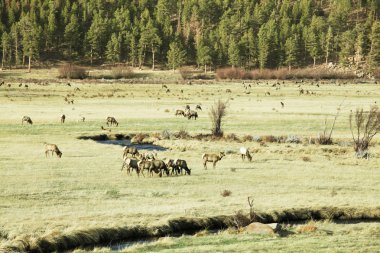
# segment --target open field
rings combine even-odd
[[[251,82],[251,88],[245,90],[241,82],[193,82],[189,85],[171,72],[162,72],[152,77],[164,82],[165,75],[171,75],[166,83],[169,91],[160,84],[149,85],[151,74],[140,84],[130,84],[120,81],[91,80],[75,81],[55,80],[56,72],[40,70],[28,75],[3,73],[0,77],[5,79],[5,84],[0,89],[0,244],[20,236],[31,235],[35,237],[59,231],[72,231],[85,228],[161,224],[169,219],[183,216],[190,217],[204,217],[223,214],[230,215],[241,209],[248,212],[247,197],[253,196],[255,209],[261,211],[305,207],[321,207],[325,206],[367,208],[376,208],[380,206],[380,170],[379,166],[380,150],[377,139],[371,148],[372,156],[369,160],[356,159],[351,144],[348,117],[350,111],[360,107],[367,109],[380,98],[380,88],[373,82],[364,83],[325,81],[317,86],[308,82],[302,83],[301,89],[313,91],[316,95],[299,95],[299,84],[289,81],[281,82],[280,89],[271,86],[277,81]],[[122,163],[122,146],[100,144],[90,140],[78,140],[79,136],[109,133],[101,130],[107,116],[114,116],[119,122],[119,127],[111,127],[111,134],[175,132],[186,129],[190,134],[209,133],[211,124],[207,113],[214,102],[218,99],[229,99],[228,113],[223,125],[225,134],[233,133],[240,137],[249,134],[253,136],[274,135],[296,135],[302,138],[315,137],[323,128],[323,123],[326,116],[331,121],[339,104],[344,101],[333,135],[338,144],[327,146],[285,143],[267,143],[263,146],[256,142],[239,142],[183,140],[158,140],[154,143],[170,149],[157,153],[160,158],[185,158],[192,170],[191,176],[140,178],[128,176],[120,170]],[[209,170],[203,170],[201,155],[207,152],[229,151],[227,156],[219,162],[215,171],[209,163]],[[197,121],[174,116],[175,109],[183,109],[187,103],[193,108],[200,103],[203,109]],[[196,245],[216,240],[214,235],[194,240],[194,245],[189,238],[174,240],[174,246],[189,248],[180,252],[196,251]],[[242,244],[238,243],[235,235],[222,235],[218,240],[230,241],[222,251],[230,251],[230,247],[246,251],[250,249],[245,243],[251,239],[247,236],[241,236]],[[280,251],[282,244],[307,240],[313,245],[333,239],[327,236],[309,238],[305,235],[284,238],[277,246]],[[51,157],[45,158],[43,142],[56,143],[63,153],[62,159]],[[256,150],[252,163],[242,162],[237,152],[242,145]],[[358,248],[352,247],[359,252],[364,239],[353,232],[346,236],[338,233],[337,240],[358,241]],[[25,115],[31,116],[34,125],[21,125],[21,118]],[[69,94],[75,104],[67,104],[63,98]],[[375,234],[379,238],[379,223],[373,223]],[[61,114],[66,114],[66,124],[59,124]],[[222,190],[230,190],[232,194],[226,197],[221,196]],[[44,82],[48,80],[49,85],[37,85],[38,80]],[[376,243],[367,245],[371,252]],[[86,122],[78,122],[81,117],[86,117]],[[28,78],[37,79],[33,82],[27,82]],[[280,101],[286,105],[282,109]]]

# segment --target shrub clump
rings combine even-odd
[[[231,79],[229,80],[238,79],[245,79],[246,73],[244,69],[238,68],[222,68],[216,70],[216,75],[217,79],[221,80],[226,79]]]
[[[179,72],[183,80],[187,80],[192,78],[193,74],[193,72],[191,68],[187,67],[181,67],[179,70]]]
[[[111,69],[111,78],[116,79],[128,78],[132,78],[134,74],[133,69],[129,67],[120,66],[116,66]]]
[[[59,73],[59,78],[78,79],[84,79],[88,77],[88,73],[84,67],[79,66],[71,64],[65,64],[58,69]]]

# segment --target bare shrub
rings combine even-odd
[[[223,138],[227,141],[232,141],[241,142],[239,138],[238,138],[236,134],[232,133],[228,134]]]
[[[166,140],[170,139],[170,135],[171,136],[169,131],[168,130],[164,130],[163,132],[162,130],[161,137],[161,138],[165,140],[166,138]]]
[[[304,162],[311,162],[311,158],[306,156],[303,156],[302,159]]]
[[[184,129],[180,129],[180,130],[177,134],[176,132],[176,137],[182,139],[189,139],[191,137],[189,133]]]
[[[261,139],[262,142],[273,143],[273,142],[277,142],[277,138],[275,136],[271,135],[265,135],[267,136],[262,136]]]
[[[243,136],[242,139],[243,142],[248,142],[246,141],[250,142],[254,140],[253,136],[247,134]]]
[[[187,80],[192,78],[193,74],[193,70],[189,67],[181,67],[179,70],[179,72],[183,80]]]
[[[369,151],[368,151],[370,143],[375,135],[380,131],[380,112],[378,106],[371,106],[369,111],[364,111],[361,107],[361,109],[358,108],[355,113],[351,112],[349,117],[350,127],[351,132],[354,143],[354,149],[358,158],[369,158]]]
[[[85,68],[76,65],[70,64],[67,64],[63,65],[58,69],[59,73],[59,78],[78,79],[85,79],[88,75],[88,73]]]
[[[313,232],[317,230],[316,222],[312,220],[310,220],[307,224],[299,226],[297,229],[297,232],[300,233],[308,233]]]
[[[111,78],[115,79],[128,78],[132,78],[134,74],[133,69],[129,67],[121,66],[116,66],[111,69]]]
[[[222,119],[225,115],[226,117],[227,111],[228,101],[226,101],[224,102],[219,99],[211,108],[209,113],[209,117],[210,117],[212,123],[212,127],[211,132],[212,130],[212,135],[217,136],[223,136],[223,132],[221,128],[222,123]]]
[[[226,79],[231,79],[229,80],[238,79],[243,79],[246,75],[246,73],[244,69],[238,68],[222,68],[216,70],[216,75],[217,79],[221,80]]]
[[[241,210],[237,211],[233,217],[233,221],[236,228],[241,228],[246,226],[250,224],[251,222],[250,217],[249,219],[245,213]]]
[[[324,128],[323,132],[318,134],[317,140],[317,144],[318,143],[322,145],[329,145],[333,144],[332,138],[332,134],[335,126],[336,121],[340,113],[341,109],[341,107],[344,101],[338,106],[337,111],[332,122],[329,133],[327,133],[328,124],[327,121],[327,116],[325,119],[324,124]]]
[[[132,138],[131,142],[136,143],[142,143],[144,139],[148,137],[148,135],[143,133],[139,133],[137,134]]]
[[[372,73],[373,77],[376,79],[380,79],[380,68],[377,68],[373,70]]]
[[[221,192],[221,196],[226,197],[231,195],[233,193],[229,190],[224,190]]]

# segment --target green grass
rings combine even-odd
[[[192,134],[209,133],[210,123],[207,112],[216,99],[230,99],[228,116],[224,120],[223,131],[241,136],[248,134],[255,136],[266,135],[296,135],[307,138],[316,136],[323,128],[323,122],[326,116],[332,119],[338,105],[346,98],[332,138],[350,141],[348,114],[358,106],[367,108],[379,98],[380,91],[375,84],[348,84],[340,87],[332,83],[322,84],[320,88],[306,83],[303,88],[317,91],[317,96],[299,96],[297,86],[289,81],[278,92],[264,82],[253,86],[250,94],[246,94],[240,83],[219,83],[184,85],[168,81],[169,93],[157,85],[94,81],[70,81],[72,87],[54,80],[54,71],[45,73],[41,71],[30,76],[22,73],[15,78],[37,78],[41,72],[41,80],[49,79],[50,85],[45,86],[29,83],[29,89],[19,88],[18,84],[24,81],[12,79],[12,74],[6,73],[5,82],[13,84],[11,88],[0,86],[0,231],[8,236],[0,236],[0,243],[12,240],[19,236],[32,235],[36,237],[56,231],[70,231],[81,228],[160,224],[177,217],[203,217],[224,214],[232,214],[241,209],[248,210],[247,197],[252,195],[256,210],[278,210],[296,207],[317,207],[326,206],[363,208],[380,206],[379,191],[380,172],[378,168],[380,148],[378,144],[370,148],[374,156],[369,160],[356,160],[352,147],[273,143],[264,148],[255,142],[240,143],[214,142],[190,140],[160,140],[155,143],[171,149],[159,153],[160,158],[185,158],[192,169],[192,176],[143,178],[131,177],[120,171],[122,163],[122,147],[99,144],[90,140],[77,140],[81,135],[96,135],[106,133],[100,129],[107,116],[114,116],[120,122],[119,127],[111,127],[111,133],[161,132],[165,129],[174,132],[184,128]],[[208,170],[203,169],[201,158],[202,152],[216,152],[224,150],[234,151],[218,163],[216,171],[210,164]],[[184,107],[188,103],[193,107],[198,103],[202,104],[203,110],[196,121],[174,116],[175,110]],[[43,142],[56,143],[63,152],[62,158],[45,158]],[[237,152],[242,145],[258,150],[253,156],[253,163],[242,162]],[[249,237],[242,237],[243,244],[233,236],[225,235],[221,240],[233,241],[225,250],[244,248]],[[29,115],[35,123],[31,126],[20,124],[23,115]],[[68,94],[74,94],[75,105],[68,105],[63,99]],[[312,241],[328,242],[331,237],[308,238]],[[276,238],[285,244],[290,244],[292,237]],[[59,124],[61,113],[66,115],[67,124]],[[223,197],[219,194],[224,190],[231,190],[231,196]],[[191,240],[185,238],[179,243],[186,253],[186,240]],[[304,243],[302,236],[294,236],[294,242]],[[345,238],[342,234],[342,240],[355,241],[355,236]],[[81,116],[87,117],[85,122],[77,122]],[[272,96],[265,96],[265,91],[270,91]],[[281,108],[280,101],[285,102],[285,108]],[[225,89],[231,89],[232,93],[226,93]],[[303,161],[306,155],[311,161]],[[81,90],[73,92],[77,86]]]

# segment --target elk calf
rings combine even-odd
[[[211,153],[211,154],[206,153],[202,155],[203,163],[205,169],[207,169],[207,162],[211,162],[213,163],[213,167],[215,170],[216,163],[220,160],[225,156],[225,153],[223,152],[221,152],[218,154]]]
[[[61,158],[62,154],[62,153],[57,146],[58,145],[53,144],[49,144],[45,143],[45,155],[47,158],[48,153],[51,152],[53,157],[54,152],[55,154],[56,152],[57,157]]]

